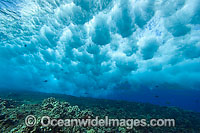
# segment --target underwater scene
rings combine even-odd
[[[0,133],[200,133],[200,0],[0,0]]]

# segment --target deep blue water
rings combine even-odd
[[[200,111],[200,14],[200,0],[160,0],[156,1],[150,0],[145,1],[131,0],[96,0],[92,1],[88,0],[20,0],[16,1],[10,0],[0,0],[0,89],[29,90],[69,94],[69,95],[111,99],[144,102],[168,106],[177,106],[189,110]]]
[[[200,91],[194,90],[169,90],[165,89],[163,90],[156,90],[150,91],[152,90],[134,91],[128,93],[130,94],[125,93],[121,93],[117,95],[113,95],[108,97],[108,99],[118,99],[132,101],[146,103],[150,103],[163,106],[179,107],[180,108],[191,111],[200,112]]]

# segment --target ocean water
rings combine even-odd
[[[144,1],[134,0],[96,0],[92,1],[86,0],[20,0],[16,1],[12,0],[0,0],[0,7],[0,89],[27,90],[31,90],[43,92],[68,94],[69,95],[135,101],[148,102],[162,105],[166,102],[189,110],[200,111],[200,38],[200,15],[199,0],[155,0],[157,1],[149,0]]]
[[[164,106],[174,106],[189,110],[196,112],[200,112],[200,11],[200,0],[92,0],[0,0],[0,90],[25,91],[31,91],[72,95],[72,96],[119,100],[156,104]]]
[[[44,111],[48,111],[52,108],[62,111],[68,108],[68,104],[56,101],[56,100],[67,101],[80,107],[74,106],[69,108],[76,108],[75,112],[86,109],[90,110],[96,115],[104,115],[108,114],[114,117],[124,117],[128,118],[133,117],[158,118],[175,118],[177,121],[177,128],[138,128],[133,131],[144,132],[175,132],[186,133],[191,132],[198,133],[200,120],[200,38],[200,0],[0,0],[0,128],[0,132],[45,132],[38,124],[35,128],[28,129],[23,127],[25,116],[30,114],[26,112],[31,112],[37,117],[42,116]],[[52,128],[49,132],[60,132],[62,131]],[[112,132],[122,132],[122,129],[112,129]],[[59,109],[54,103],[67,108]],[[81,132],[86,131],[86,129],[82,129]],[[60,116],[64,115],[66,113],[61,113]],[[50,98],[47,97],[54,97],[58,99]],[[109,132],[105,129],[100,130]],[[68,114],[63,117],[69,117]],[[83,113],[77,112],[79,115]],[[70,127],[69,131],[73,131]]]

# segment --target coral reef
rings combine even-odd
[[[103,128],[95,127],[86,127],[88,126],[82,127],[75,126],[71,127],[57,127],[59,126],[54,127],[48,126],[50,127],[42,127],[40,120],[42,116],[47,116],[47,115],[52,118],[57,119],[62,118],[73,119],[77,118],[84,119],[95,117],[91,111],[87,110],[80,110],[78,106],[72,106],[67,102],[60,102],[55,99],[56,98],[51,98],[53,97],[43,100],[42,104],[31,104],[27,105],[23,104],[19,106],[14,105],[15,101],[11,100],[4,100],[0,99],[1,104],[1,113],[0,117],[1,121],[0,120],[1,131],[3,132],[16,133],[21,133],[34,132],[38,133],[49,132],[63,133],[68,132],[84,132],[93,133],[96,131],[100,132],[111,131],[116,131],[119,129],[117,128],[112,129],[101,127]],[[37,117],[37,121],[35,126],[31,127],[27,127],[23,121],[24,120],[26,116],[30,115],[31,114]]]
[[[200,129],[200,114],[192,112],[179,109],[175,107],[162,107],[150,104],[134,103],[126,102],[122,101],[102,100],[83,98],[77,98],[77,100],[72,99],[73,106],[64,99],[68,96],[57,98],[52,98],[54,97],[46,98],[40,102],[40,100],[33,102],[28,103],[25,98],[22,102],[22,100],[17,100],[22,98],[22,95],[21,98],[12,97],[16,100],[9,99],[0,99],[0,132],[17,133],[52,133],[64,133],[77,132],[81,133],[83,132],[87,133],[106,132],[125,132],[144,133],[148,132],[157,133],[157,132],[161,133],[170,132],[175,133],[179,132],[184,133],[192,132],[197,133]],[[53,127],[54,126],[43,127],[40,120],[44,116],[48,116],[55,119],[74,119],[78,118],[80,119],[95,118],[95,116],[99,116],[100,118],[104,118],[105,116],[109,116],[109,118],[134,118],[140,119],[144,118],[148,120],[152,118],[175,118],[176,122],[176,127],[135,127],[132,129],[128,129],[125,127],[91,127],[87,125],[83,126],[65,126],[61,127],[57,126]],[[36,121],[36,125],[32,127],[27,127],[25,124],[25,118],[29,115],[33,115],[37,118]],[[32,96],[32,100],[34,99]]]

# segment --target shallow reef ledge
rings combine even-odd
[[[174,107],[163,107],[155,105],[142,103],[137,103],[121,101],[104,100],[87,98],[83,98],[71,97],[72,104],[66,101],[67,97],[60,96],[55,98],[51,97],[40,100],[30,101],[24,97],[23,99],[15,94],[8,94],[14,96],[13,99],[0,99],[0,132],[15,133],[34,133],[55,132],[53,133],[77,132],[81,133],[84,132],[88,133],[103,132],[125,132],[144,133],[148,132],[155,133],[159,132],[160,133],[168,132],[173,133],[186,133],[190,132],[193,133],[197,133],[200,129],[200,113],[190,112],[192,111],[187,111]],[[52,127],[53,126],[45,127],[42,126],[40,120],[44,116],[48,116],[55,119],[81,119],[94,118],[98,115],[101,119],[106,117],[119,119],[122,118],[129,119],[127,118],[140,119],[150,119],[154,118],[161,119],[169,118],[170,119],[174,118],[176,121],[176,127],[135,127],[132,129],[128,129],[125,127],[92,127],[88,126],[58,127],[60,126]],[[31,127],[27,127],[25,124],[25,118],[29,115],[33,115],[37,118],[35,126]]]

